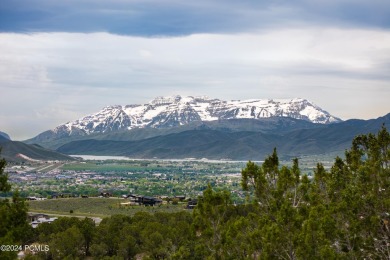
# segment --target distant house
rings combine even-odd
[[[142,200],[142,204],[145,205],[152,206],[156,205],[160,205],[162,204],[162,200],[154,197],[144,196]]]
[[[106,197],[107,198],[112,196],[112,194],[108,192],[101,192],[101,194],[100,194],[102,197]]]
[[[158,198],[148,196],[138,195],[132,195],[132,194],[127,197],[130,199],[131,203],[132,202],[139,205],[145,205],[149,206],[160,205],[162,204],[162,200]]]
[[[186,196],[184,195],[178,195],[173,198],[176,198],[180,200],[180,201],[184,201],[186,198]]]
[[[69,193],[59,193],[61,194],[56,194],[52,195],[52,198],[67,198],[76,197],[76,195]]]
[[[142,196],[131,194],[126,197],[134,204],[142,205],[141,204],[141,198]]]
[[[57,219],[57,217],[51,218],[48,215],[40,213],[36,214],[33,214],[29,213],[28,216],[28,220],[29,220],[32,227],[35,228],[40,224],[43,223],[51,223]]]
[[[41,213],[35,214],[29,213],[28,216],[27,215],[29,221],[31,222],[35,221],[40,218],[44,218],[47,219],[50,217],[46,214]]]
[[[25,198],[27,199],[25,200],[31,200],[29,201],[38,200],[44,200],[47,198],[40,197],[30,196]]]

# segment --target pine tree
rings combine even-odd
[[[16,245],[21,246],[29,240],[32,236],[32,229],[27,222],[27,207],[24,201],[19,197],[18,191],[14,192],[11,202],[9,199],[0,199],[0,245]],[[6,163],[5,159],[1,158],[0,161],[0,195],[5,193],[11,191],[11,186],[8,180],[8,174],[3,171],[5,171]],[[8,251],[2,250],[0,253],[0,259],[12,259],[16,258],[16,251]]]

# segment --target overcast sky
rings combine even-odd
[[[41,0],[1,0],[0,5],[0,131],[6,132],[15,140],[24,140],[56,126],[98,111],[106,105],[144,104],[156,97],[176,94],[197,96],[204,95],[225,100],[263,98],[290,98],[299,97],[308,99],[332,114],[343,119],[357,118],[366,119],[375,118],[390,113],[390,0],[285,0],[266,1],[206,0],[189,1],[139,0],[73,0],[63,1]]]

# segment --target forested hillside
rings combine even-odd
[[[298,157],[304,155],[319,155],[331,153],[341,155],[350,145],[351,140],[357,135],[375,132],[384,124],[390,124],[390,113],[385,116],[370,120],[350,120],[334,124],[324,125],[312,124],[299,120],[283,118],[275,119],[244,121],[240,120],[220,122],[213,122],[213,124],[205,124],[195,129],[181,128],[175,132],[131,141],[126,139],[129,133],[122,135],[106,135],[105,139],[98,140],[94,138],[66,143],[56,150],[61,153],[76,155],[107,155],[126,156],[132,158],[151,159],[149,158],[172,159],[198,158],[238,160],[242,161],[253,160],[260,160],[267,156],[273,148],[277,146],[279,156],[284,159]]]
[[[36,243],[49,246],[50,250],[41,252],[26,259],[70,259],[90,257],[94,259],[247,259],[390,259],[390,160],[390,134],[383,126],[377,134],[362,135],[355,137],[350,148],[345,154],[345,159],[336,158],[330,170],[326,170],[322,164],[318,164],[312,177],[301,174],[298,160],[294,158],[292,167],[280,166],[276,148],[267,158],[261,166],[249,161],[242,171],[241,185],[247,192],[247,203],[242,205],[233,205],[229,191],[214,191],[210,185],[199,199],[197,207],[191,212],[149,214],[142,212],[131,217],[118,215],[104,219],[97,227],[91,219],[80,220],[76,218],[61,218],[51,224],[41,224],[34,231],[22,225],[14,226],[32,234],[28,239],[16,235],[12,237],[12,243]],[[10,232],[1,221],[0,228],[0,238]],[[18,201],[2,203],[2,208],[22,204]],[[3,218],[7,219],[7,211],[1,210]],[[20,220],[26,216],[20,213]]]

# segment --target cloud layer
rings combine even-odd
[[[0,130],[7,132],[15,139],[25,139],[63,123],[97,111],[104,106],[116,104],[144,103],[158,95],[204,95],[224,99],[269,98],[287,98],[298,97],[307,98],[340,118],[374,118],[390,112],[388,101],[390,93],[390,2],[382,0],[365,1],[359,0],[335,0],[321,1],[298,0],[264,1],[202,0],[196,1],[118,0],[106,1],[84,0],[55,1],[47,0],[5,0],[0,3],[0,87],[2,101],[0,105]]]
[[[182,1],[174,0],[169,1],[151,0],[114,0],[106,1],[84,0],[53,1],[48,0],[3,0],[0,5],[0,31],[27,32],[51,32],[55,31],[76,32],[106,32],[118,34],[145,36],[165,36],[186,35],[202,33],[226,33],[249,32],[263,28],[277,28],[289,26],[312,25],[321,26],[319,25],[350,27],[383,28],[390,28],[390,2],[385,0],[364,1],[360,0],[330,0],[326,1],[292,0],[269,1],[247,0],[242,1],[230,0],[223,1],[215,0]]]

